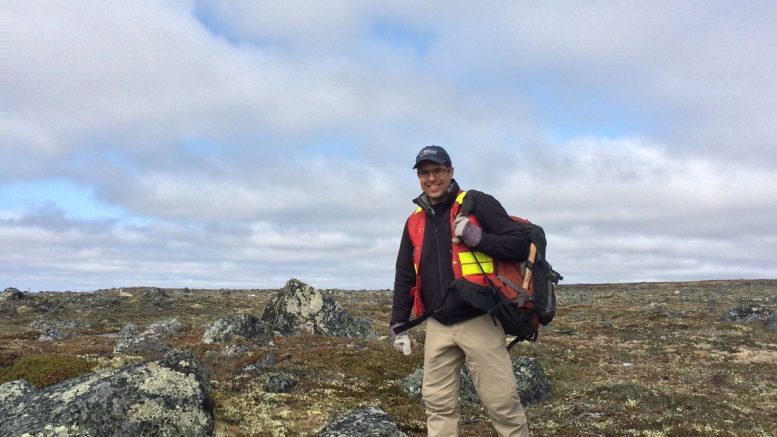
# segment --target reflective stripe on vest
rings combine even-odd
[[[494,274],[494,265],[492,257],[489,256],[481,252],[460,252],[458,255],[461,266],[462,274],[465,278],[473,275],[490,274]]]

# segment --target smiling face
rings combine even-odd
[[[432,204],[436,204],[442,202],[445,198],[446,193],[451,184],[454,172],[453,167],[429,161],[420,164],[417,168],[417,172],[419,179],[420,185],[423,191],[429,198]]]

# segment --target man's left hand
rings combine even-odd
[[[479,244],[482,237],[482,232],[481,228],[470,221],[467,216],[458,215],[455,219],[453,224],[454,230],[454,236],[452,240],[455,244],[459,243],[463,241],[468,247],[474,247]]]

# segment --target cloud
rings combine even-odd
[[[294,275],[322,287],[389,288],[402,225],[419,190],[410,166],[418,148],[437,143],[450,150],[461,186],[494,193],[509,211],[541,223],[550,234],[553,264],[572,282],[775,276],[777,272],[766,262],[777,241],[769,220],[774,216],[777,112],[774,7],[771,3],[654,2],[642,4],[515,3],[485,6],[471,3],[353,2],[307,3],[280,9],[266,2],[140,2],[10,2],[2,97],[6,105],[0,142],[0,193],[12,193],[0,202],[0,277],[21,287],[71,289],[131,284],[276,287]]]

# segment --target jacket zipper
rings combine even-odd
[[[438,227],[440,223],[434,216],[434,211],[432,211],[433,215],[434,227],[434,234],[435,246],[437,253],[437,263],[439,284],[440,288],[439,288],[443,295],[447,292],[446,287],[442,280],[442,267],[441,260],[443,255],[440,251],[442,250],[439,244],[439,238]]]

